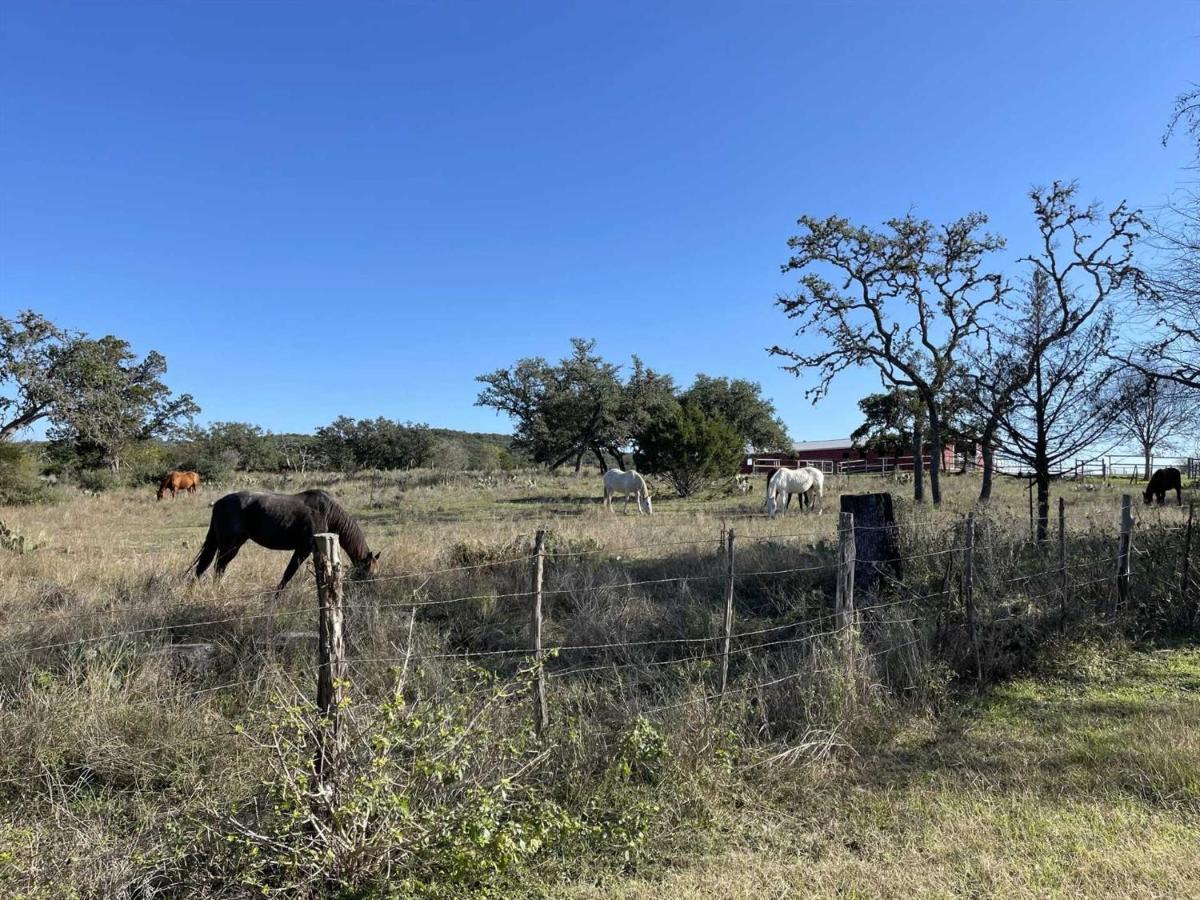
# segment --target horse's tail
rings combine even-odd
[[[199,579],[213,561],[217,553],[219,545],[215,529],[210,526],[203,544],[197,555],[182,574],[186,575],[194,570],[195,577]]]

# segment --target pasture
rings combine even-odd
[[[1066,570],[1059,567],[1058,544],[1031,545],[1025,485],[1002,479],[990,509],[976,512],[974,643],[962,609],[962,520],[979,486],[974,476],[947,476],[943,507],[913,507],[907,487],[865,476],[827,483],[822,511],[766,518],[762,477],[751,492],[682,502],[655,491],[653,517],[602,510],[599,475],[409,473],[249,477],[156,503],[153,487],[87,496],[64,488],[54,505],[0,508],[0,520],[35,549],[0,555],[0,792],[0,887],[7,896],[319,896],[686,896],[829,895],[1182,895],[1200,890],[1194,847],[1200,825],[1200,656],[1175,642],[1190,629],[1200,563],[1193,548],[1191,594],[1180,593],[1185,508],[1141,506],[1141,485],[1056,483],[1067,503]],[[212,500],[242,487],[289,491],[324,487],[352,512],[381,556],[374,580],[347,585],[349,756],[334,813],[313,798],[310,734],[314,718],[316,599],[310,564],[282,594],[272,591],[289,556],[247,544],[220,583],[182,578],[203,541]],[[838,493],[881,489],[896,493],[904,569],[851,633],[833,626]],[[532,735],[528,641],[531,536],[548,529],[545,600],[549,726],[544,744]],[[716,699],[726,566],[719,542],[725,526],[736,531],[735,619],[728,696]],[[1136,523],[1131,596],[1110,615],[1120,493],[1134,494]]]

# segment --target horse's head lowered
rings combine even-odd
[[[373,553],[368,551],[366,555],[361,559],[354,562],[351,574],[351,578],[360,580],[368,577],[376,573],[378,569],[378,561],[381,555],[378,551]]]

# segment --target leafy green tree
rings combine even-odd
[[[762,384],[742,379],[733,379],[699,374],[692,385],[681,396],[681,401],[693,403],[709,415],[723,418],[742,436],[744,444],[757,451],[787,450],[790,443],[784,423],[779,417],[772,402],[762,396]]]
[[[664,477],[682,498],[690,496],[716,480],[736,475],[744,452],[744,440],[737,430],[722,418],[707,414],[697,403],[685,402],[676,404],[670,412],[650,422],[636,438],[635,462],[639,472]]]
[[[924,409],[919,399],[910,391],[896,390],[887,392],[869,394],[857,402],[865,421],[850,434],[855,444],[873,449],[880,454],[899,457],[912,449],[912,436],[915,430],[920,435],[924,425]]]
[[[573,461],[578,472],[586,455],[594,456],[603,471],[611,459],[621,459],[622,448],[628,445],[634,431],[674,393],[671,378],[652,371],[635,358],[633,374],[628,383],[621,381],[620,367],[595,354],[595,341],[573,338],[571,355],[553,365],[540,357],[521,359],[514,366],[477,377],[484,386],[475,404],[491,407],[510,416],[516,422],[514,446],[552,469]]]
[[[0,316],[0,440],[9,440],[22,430],[51,415],[60,401],[71,397],[80,386],[80,373],[74,366],[75,358],[71,350],[84,339],[82,335],[59,328],[43,316],[31,310],[23,310],[13,320]]]
[[[315,437],[315,449],[325,464],[331,469],[344,472],[353,471],[358,465],[355,447],[356,437],[356,423],[351,417],[339,416],[330,424],[317,429]]]
[[[58,396],[54,401],[49,436],[54,440],[65,441],[78,448],[96,451],[111,471],[119,472],[123,455],[129,447],[152,438],[173,436],[188,424],[200,409],[189,394],[175,396],[161,379],[167,369],[165,357],[153,350],[140,361],[125,340],[109,335],[97,340],[78,338],[54,353],[55,368],[65,373],[70,392]]]

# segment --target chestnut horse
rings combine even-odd
[[[200,476],[194,471],[171,471],[161,479],[157,493],[157,499],[161,501],[169,489],[173,500],[177,492],[184,491],[190,494],[195,494],[200,485]]]

